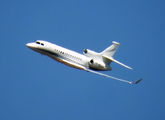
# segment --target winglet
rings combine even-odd
[[[142,79],[143,78],[140,79],[135,82],[130,82],[130,84],[135,84],[139,83]]]

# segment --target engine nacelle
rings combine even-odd
[[[91,68],[100,70],[101,69],[105,69],[105,64],[103,63],[98,62],[93,59],[92,58],[89,62],[89,67]]]
[[[95,56],[97,56],[99,53],[93,51],[88,49],[84,49],[84,50],[83,54],[90,57]]]
[[[103,59],[101,54],[90,50],[88,49],[84,49],[84,50],[83,54],[88,57],[90,58],[88,62],[89,66],[89,68],[96,70],[111,70],[112,68],[110,66],[105,64],[102,59]]]

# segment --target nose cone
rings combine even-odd
[[[30,43],[27,43],[26,46],[29,47],[30,47]]]
[[[27,43],[26,46],[30,48],[37,48],[38,46],[34,43]]]

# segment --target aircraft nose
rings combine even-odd
[[[27,43],[26,46],[29,47],[30,47],[30,43]]]
[[[37,47],[35,43],[27,43],[26,46],[30,48],[36,48]]]

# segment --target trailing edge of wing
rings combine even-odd
[[[104,57],[108,59],[121,65],[127,68],[132,70],[132,68],[114,59],[114,58],[103,55],[103,57]]]
[[[111,76],[98,72],[88,69],[85,69],[85,71],[86,71],[100,75],[110,78],[116,80],[128,83],[132,84],[136,84],[140,82],[142,79],[137,80],[139,81],[133,82],[126,80],[118,78]]]

